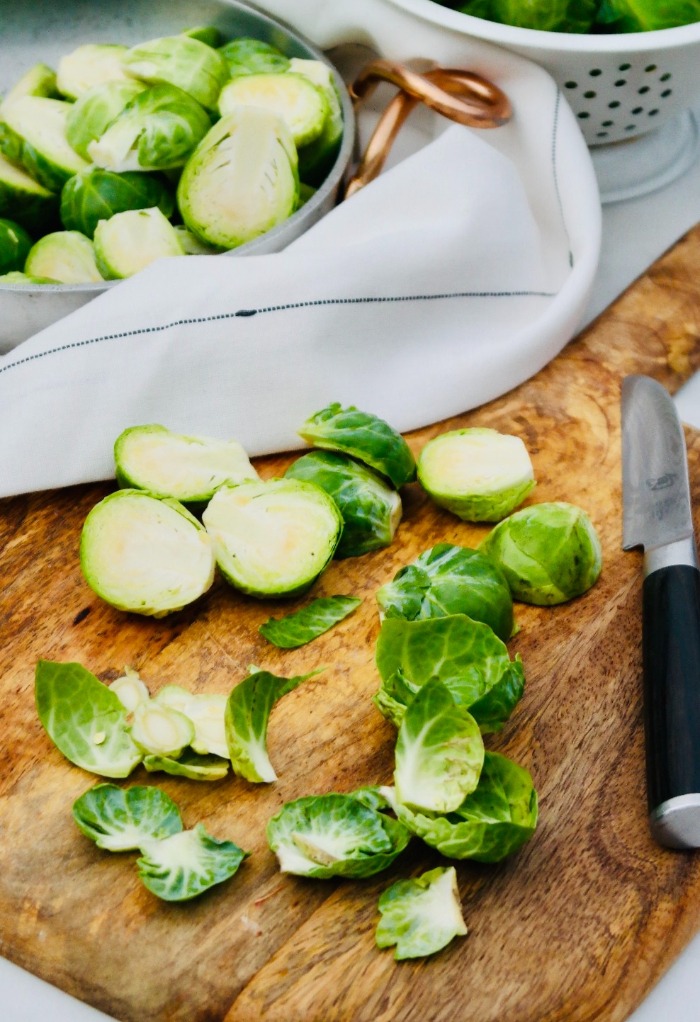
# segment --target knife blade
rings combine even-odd
[[[685,438],[673,401],[663,386],[645,375],[626,376],[622,386],[623,544],[625,551],[640,546],[644,548],[644,576],[642,602],[642,644],[647,795],[651,833],[660,844],[673,848],[700,848],[700,572],[694,535]]]

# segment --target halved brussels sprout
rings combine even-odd
[[[0,275],[15,271],[22,271],[28,254],[32,247],[33,243],[31,236],[20,224],[8,219],[0,218]]]
[[[318,138],[299,149],[299,173],[302,180],[316,186],[320,185],[330,170],[337,156],[342,139],[344,124],[341,102],[330,67],[323,62],[316,60],[297,58],[291,58],[289,68],[291,72],[305,76],[322,91],[328,104],[328,112],[321,133]]]
[[[211,245],[203,241],[194,234],[189,228],[182,224],[176,224],[174,227],[182,248],[185,255],[212,255],[219,254],[225,250],[218,246]]]
[[[128,717],[131,738],[144,754],[176,759],[193,741],[195,733],[193,722],[185,714],[156,700],[138,702]]]
[[[193,829],[180,832],[165,838],[145,840],[141,845],[142,856],[137,862],[139,876],[146,888],[161,899],[169,901],[182,901],[191,899],[234,875],[241,863],[248,854],[231,841],[217,839],[208,834],[201,822]]]
[[[430,955],[447,946],[455,936],[467,934],[467,928],[464,922],[459,901],[456,873],[454,867],[438,867],[415,878],[396,882],[381,895],[378,904],[381,919],[376,930],[376,944],[380,949],[396,945],[395,958],[401,960]]]
[[[184,166],[197,145],[210,129],[211,121],[205,109],[191,96],[171,84],[153,86],[138,93],[114,119],[99,138],[87,144],[89,157],[96,166],[116,172],[178,169]]]
[[[212,754],[225,759],[229,757],[225,725],[225,716],[227,695],[215,693],[192,693],[180,686],[171,684],[164,687],[157,693],[154,702],[173,709],[185,715],[192,723],[194,732],[189,744],[195,753],[202,756]]]
[[[382,617],[412,620],[441,617],[461,613],[489,625],[501,640],[506,641],[513,635],[513,604],[509,586],[504,575],[482,552],[461,546],[444,543],[425,551],[411,564],[401,569],[392,580],[378,590],[376,596]]]
[[[103,281],[103,277],[98,268],[93,242],[83,234],[77,231],[61,231],[44,235],[32,247],[27,256],[24,271],[31,277],[47,278],[66,284],[78,284]]]
[[[281,871],[298,875],[324,879],[336,876],[361,878],[373,875],[389,867],[409,842],[408,830],[397,821],[366,804],[352,794],[332,794],[302,797],[286,804],[268,823],[267,834],[270,847],[277,856]]]
[[[0,119],[3,115],[5,107],[21,97],[28,95],[40,96],[48,98],[58,98],[59,94],[56,82],[56,75],[53,69],[44,63],[37,63],[27,70],[5,95],[0,104]]]
[[[0,284],[27,286],[35,286],[39,284],[57,284],[61,282],[45,277],[37,277],[31,276],[21,271],[11,271],[0,276]]]
[[[117,481],[122,486],[146,490],[155,495],[172,497],[184,503],[199,503],[209,501],[217,489],[224,484],[234,485],[247,480],[257,480],[258,476],[243,448],[237,441],[198,436],[188,436],[172,431],[161,425],[155,424],[131,427],[122,432],[115,442],[114,451]]]
[[[122,63],[126,73],[151,84],[170,84],[182,90],[207,109],[215,112],[219,94],[229,75],[227,63],[219,51],[196,38],[184,34],[150,40],[133,47],[124,55]]]
[[[424,488],[436,502],[465,520],[476,522],[501,520],[523,501],[535,486],[533,469],[528,452],[520,438],[485,428],[470,428],[442,433],[426,443],[418,457],[418,478]]]
[[[146,84],[130,79],[125,80],[101,82],[82,94],[72,106],[66,118],[66,136],[69,143],[84,160],[90,160],[88,149],[90,143],[100,138],[111,123],[137,95],[146,89]]]
[[[94,229],[94,247],[97,266],[104,279],[120,279],[134,275],[157,259],[184,255],[177,235],[173,226],[158,207],[130,210],[114,214],[109,220],[100,220]]]
[[[252,74],[271,72],[281,72],[287,70],[290,65],[290,60],[275,47],[270,44],[258,39],[247,37],[238,37],[228,42],[220,48],[220,52],[227,64],[230,77]]]
[[[102,783],[97,785],[78,798],[73,804],[72,811],[73,818],[81,832],[94,841],[97,847],[114,852],[137,850],[145,840],[161,839],[182,831],[183,825],[178,807],[166,793],[152,786],[133,786],[123,789],[115,785]]]
[[[62,95],[74,100],[98,84],[127,78],[122,62],[124,56],[128,51],[126,46],[118,44],[88,43],[79,46],[59,60],[57,68],[57,87]]]
[[[441,680],[459,705],[470,711],[484,733],[501,730],[524,692],[524,672],[519,655],[511,662],[506,646],[487,625],[460,614],[412,621],[389,617],[382,623],[376,647],[376,661],[382,682],[374,700],[381,713],[399,726],[407,707],[421,687],[433,679]]]
[[[116,173],[93,167],[70,178],[61,191],[60,214],[64,227],[68,230],[77,230],[92,239],[99,220],[107,220],[118,213],[130,210],[158,207],[167,218],[172,214],[174,207],[174,195],[161,175],[139,172]]]
[[[184,507],[174,500],[154,498],[141,490],[118,490],[107,496],[90,511],[82,529],[80,545],[80,563],[84,578],[96,594],[117,609],[158,617],[182,608],[206,592],[213,582],[215,565],[210,537],[201,525]]]
[[[220,119],[201,141],[185,166],[177,188],[178,206],[184,222],[193,233],[207,243],[229,249],[246,243],[287,219],[295,211],[298,192],[297,154],[293,141],[284,123],[270,111],[249,107],[243,107]]]
[[[386,483],[384,479],[371,469],[345,455],[329,451],[313,451],[295,460],[285,473],[286,478],[303,479],[313,482],[320,486],[331,496],[338,506],[344,522],[343,533],[335,557],[342,558],[356,556],[387,546],[391,543],[401,518],[402,504],[399,494]]]
[[[184,31],[180,34],[196,39],[211,47],[220,48],[223,44],[224,37],[221,32],[216,26],[210,25],[203,25],[190,28]]]
[[[58,226],[58,200],[55,194],[40,184],[23,169],[17,166],[0,153],[0,215],[6,214],[33,234],[45,233],[47,229]]]
[[[75,151],[66,138],[66,121],[72,105],[64,101],[39,96],[27,95],[8,105],[3,112],[4,136],[3,151],[10,159],[20,163],[34,179],[50,191],[58,192],[71,175],[87,169],[88,164]]]
[[[225,115],[243,107],[260,107],[271,111],[284,121],[297,147],[307,145],[320,136],[329,113],[328,102],[322,91],[302,75],[288,72],[284,74],[274,73],[260,73],[241,76],[231,79],[223,88],[219,96],[218,107],[221,115]]]
[[[390,480],[393,486],[398,488],[416,477],[416,465],[410,449],[405,439],[383,420],[370,413],[363,412],[352,406],[344,409],[339,403],[333,403],[310,417],[298,431],[300,436],[310,444],[323,449],[342,452],[355,458]]]
[[[598,579],[602,565],[602,552],[599,538],[589,516],[580,508],[567,502],[552,502],[532,505],[517,512],[497,525],[478,548],[504,573],[515,599],[534,605],[552,605],[564,602],[586,592]]]
[[[484,862],[499,862],[521,847],[534,834],[538,817],[538,799],[529,772],[502,755],[486,751],[478,786],[455,811],[446,814],[415,812],[398,800],[392,789],[382,788],[396,814],[411,832],[449,858],[474,860]]]
[[[139,703],[147,702],[150,698],[149,690],[136,671],[125,666],[124,674],[116,679],[109,685],[109,689],[116,694],[122,704],[128,712],[132,712]]]
[[[323,634],[353,612],[362,602],[361,598],[339,595],[318,598],[306,606],[279,619],[271,618],[259,627],[259,633],[279,648],[297,648],[313,640]]]
[[[342,519],[336,504],[321,488],[312,483],[293,479],[274,479],[269,481],[245,482],[235,486],[223,486],[216,491],[203,514],[203,522],[212,540],[220,570],[230,583],[242,591],[258,597],[289,596],[305,591],[323,571],[333,556],[342,532]]]

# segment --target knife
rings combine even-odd
[[[686,447],[683,431],[672,398],[660,383],[644,375],[626,376],[622,386],[623,548],[629,550],[640,545],[644,550],[642,641],[647,790],[650,826],[653,837],[664,846],[675,848],[700,848],[700,574],[693,528]]]

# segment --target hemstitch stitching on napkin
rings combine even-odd
[[[262,314],[333,305],[365,304],[438,300],[460,298],[544,297],[549,298],[555,297],[556,292],[550,291],[522,290],[520,291],[472,291],[406,296],[377,296],[318,299],[261,307],[257,309],[242,309],[235,312],[199,317],[185,318],[156,326],[142,327],[72,342],[41,352],[30,355],[0,367],[1,373],[26,363],[69,350],[107,341],[137,336],[143,334],[162,332],[177,326],[200,325],[205,323],[235,318],[246,318]]]

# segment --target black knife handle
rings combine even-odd
[[[679,564],[659,568],[645,577],[643,591],[643,654],[647,781],[648,800],[652,833],[662,844],[672,847],[700,847],[700,572],[694,566]]]

